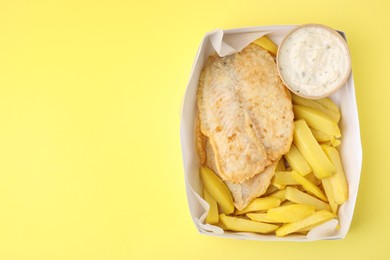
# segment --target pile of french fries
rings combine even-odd
[[[312,100],[293,95],[293,107],[295,118],[295,128],[293,138],[293,143],[289,152],[282,157],[278,163],[272,183],[264,195],[255,199],[245,208],[241,210],[235,209],[232,197],[229,190],[223,181],[213,172],[208,168],[204,167],[200,168],[200,176],[203,183],[203,192],[204,198],[210,206],[205,222],[210,224],[219,226],[225,230],[266,234],[275,232],[276,236],[285,236],[292,233],[305,234],[313,228],[325,222],[337,217],[338,208],[348,199],[348,185],[337,148],[340,144],[341,133],[338,124],[340,120],[340,112],[337,106],[328,98]]]

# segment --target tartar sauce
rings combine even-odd
[[[320,98],[331,94],[343,84],[344,84],[349,76],[351,68],[350,56],[348,48],[343,38],[335,31],[327,27],[320,25],[305,25],[295,30],[285,38],[278,52],[277,62],[280,75],[285,84],[295,93],[302,96],[312,98]]]

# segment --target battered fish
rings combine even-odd
[[[240,184],[237,184],[226,181],[224,181],[228,187],[233,197],[235,207],[239,210],[241,210],[247,206],[253,199],[262,195],[266,192],[269,186],[274,175],[276,166],[278,162],[276,161],[265,169],[264,171],[247,180]],[[214,158],[215,158],[214,152],[207,137],[203,135],[200,131],[199,123],[200,124],[199,118],[197,118],[196,123],[196,141],[197,153],[199,157],[199,161],[202,166],[206,166],[212,170],[215,173],[220,176],[216,167]]]
[[[275,62],[269,53],[255,44],[251,44],[240,52],[222,58],[216,55],[210,56],[200,77],[197,95],[197,100],[200,122],[200,131],[207,139],[214,154],[215,170],[226,183],[240,184],[264,171],[269,166],[289,150],[292,141],[293,131],[293,113],[290,93],[283,85],[277,72]]]
[[[278,161],[277,161],[266,167],[264,171],[247,180],[240,184],[236,184],[225,180],[225,183],[228,187],[233,197],[235,207],[239,210],[241,210],[248,206],[252,200],[264,194],[267,190],[275,173],[275,171]],[[215,156],[210,143],[206,141],[206,146],[202,148],[205,149],[204,156],[205,160],[204,165],[208,167],[212,170],[219,176],[214,160]],[[203,144],[199,147],[203,146],[204,142]]]

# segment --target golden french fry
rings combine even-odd
[[[229,189],[223,181],[213,172],[209,168],[205,167],[200,167],[200,176],[204,186],[210,194],[217,202],[221,207],[222,211],[226,214],[230,214],[234,212],[234,205],[232,196]]]
[[[303,219],[293,222],[286,224],[285,224],[278,229],[276,231],[276,236],[283,236],[299,231],[308,227],[309,226],[313,228],[313,227],[321,224],[331,219],[335,218],[334,214],[330,212],[325,210],[321,210],[321,211],[316,212],[309,216]]]
[[[209,205],[210,206],[208,214],[206,218],[206,223],[211,224],[216,224],[219,222],[219,218],[218,207],[216,200],[212,197],[206,189],[203,189],[203,194],[204,198]]]
[[[268,223],[281,223],[281,222],[273,220],[267,218],[266,213],[249,213],[245,215],[251,219],[251,220],[256,221]]]
[[[340,119],[340,112],[329,109],[318,102],[317,102],[314,100],[304,98],[293,94],[292,97],[293,104],[300,105],[312,108],[321,112],[327,115],[336,123],[338,123]]]
[[[322,179],[330,176],[335,173],[335,168],[323,151],[311,132],[308,126],[304,120],[299,120],[294,122],[295,127],[294,134],[294,143],[303,156],[309,164],[317,178]]]
[[[336,174],[330,177],[329,177],[333,190],[334,198],[335,202],[339,205],[343,204],[348,198],[348,186],[345,174],[342,165],[338,151],[333,147],[325,145],[322,145],[322,147],[328,157],[334,165],[336,169]]]
[[[329,110],[333,111],[339,114],[340,114],[340,112],[338,106],[329,98],[320,98],[322,99],[313,100]]]
[[[291,187],[287,187],[286,190],[285,195],[287,200],[300,204],[304,204],[313,205],[316,209],[317,210],[331,210],[329,205],[326,203],[310,195],[298,190],[298,189]]]
[[[294,179],[309,193],[314,195],[320,199],[326,202],[328,201],[325,195],[320,188],[298,173],[293,171],[292,170],[291,174]]]
[[[265,223],[249,220],[238,217],[227,216],[224,214],[220,214],[219,218],[221,222],[224,227],[224,229],[229,230],[243,232],[250,232],[266,234],[274,231],[280,226],[276,225]]]
[[[268,52],[274,56],[276,56],[277,50],[277,45],[273,42],[267,37],[266,36],[262,36],[262,37],[258,39],[253,42],[254,43],[268,51]]]
[[[218,223],[219,224],[215,224],[224,230],[228,230],[228,229],[224,224],[224,222],[223,224],[220,220]]]
[[[275,170],[275,172],[280,171],[285,171],[286,169],[283,157],[282,156],[279,160]],[[277,189],[281,190],[285,188],[285,185],[277,184],[271,186],[278,188]]]
[[[279,206],[281,202],[279,198],[269,196],[267,197],[261,198],[257,198],[252,201],[247,207],[241,210],[236,211],[235,214],[236,215],[241,215],[250,212],[254,212],[263,210],[267,210],[271,208],[277,207]]]
[[[331,140],[331,136],[326,134],[321,131],[311,128],[310,129],[315,139],[319,142],[327,142]]]
[[[269,196],[275,197],[279,199],[282,202],[284,202],[286,199],[285,195],[286,191],[284,188],[283,190],[279,190],[273,193],[269,194]]]
[[[336,214],[337,214],[338,206],[335,200],[333,192],[333,188],[331,183],[330,178],[326,178],[322,179],[322,184],[324,188],[325,193],[328,199],[329,204],[333,213]]]
[[[275,174],[272,180],[272,184],[278,187],[278,185],[284,186],[287,185],[300,185],[300,183],[295,180],[292,176],[291,171],[277,171],[279,172],[275,172]]]
[[[304,176],[308,174],[313,171],[312,170],[310,166],[306,160],[296,147],[293,143],[288,153],[284,155],[284,156],[288,163],[292,168],[295,171],[299,173],[303,176]]]
[[[312,229],[321,224],[323,224],[321,223],[319,224],[315,224],[310,226],[310,225],[305,228],[302,229],[297,232],[300,233],[302,232],[303,233],[311,231]],[[336,226],[336,230],[337,230],[341,227],[340,226],[338,223]]]
[[[337,137],[337,138],[341,137],[341,133],[339,128],[336,122],[332,121],[327,115],[319,111],[312,108],[298,105],[294,105],[293,107],[295,119],[304,119],[311,128],[324,132],[326,134]]]
[[[296,233],[308,235],[306,234],[313,229],[315,227],[321,224],[322,223],[318,224],[310,225],[296,232]]]
[[[315,207],[311,205],[303,204],[291,204],[293,205],[283,206],[279,207],[270,209],[267,212],[266,216],[268,219],[284,223],[288,223],[297,221],[306,217],[314,213],[315,211]]]

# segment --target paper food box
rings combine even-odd
[[[362,160],[362,153],[358,115],[353,78],[352,72],[346,84],[330,97],[339,107],[341,114],[341,119],[339,124],[342,134],[341,143],[339,150],[346,177],[348,182],[349,194],[348,200],[339,208],[338,219],[331,220],[313,229],[306,235],[297,234],[280,237],[270,234],[265,235],[252,233],[225,231],[217,226],[210,225],[204,223],[209,207],[202,197],[202,185],[199,175],[199,164],[195,144],[195,123],[197,114],[196,95],[200,73],[209,55],[215,51],[222,57],[239,51],[261,36],[266,35],[274,42],[279,45],[286,34],[297,26],[267,26],[265,27],[254,27],[226,30],[215,30],[206,34],[202,41],[194,62],[190,78],[183,101],[181,121],[181,143],[187,196],[190,212],[194,223],[198,231],[202,234],[231,238],[246,239],[266,241],[308,241],[344,238],[349,230],[352,219],[358,191]],[[345,33],[340,33],[345,39]]]

